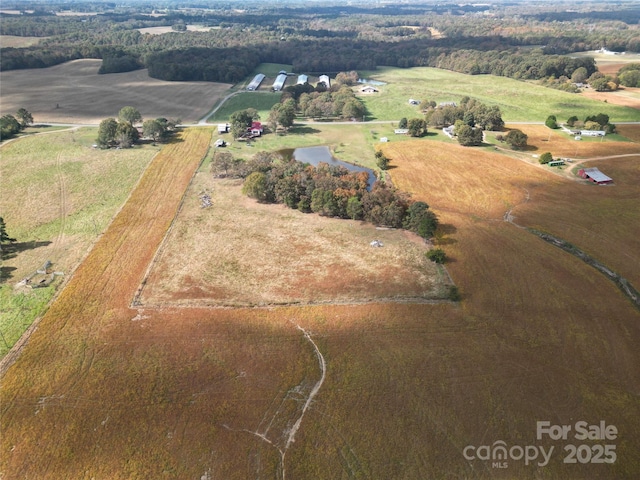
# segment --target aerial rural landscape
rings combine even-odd
[[[488,3],[333,1],[195,2],[27,0],[2,2],[0,19],[0,479],[10,479],[532,479],[634,479],[640,477],[640,14],[638,2],[551,2],[497,1]]]

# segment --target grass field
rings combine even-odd
[[[0,45],[4,48],[22,48],[32,46],[37,44],[44,37],[27,37],[8,35],[0,35]]]
[[[231,85],[205,82],[169,82],[149,78],[146,70],[115,74],[97,75],[101,60],[77,60],[48,68],[0,72],[0,81],[2,85],[2,114],[13,113],[20,108],[26,108],[33,116],[35,123],[44,122],[95,124],[108,117],[116,117],[122,106],[135,106],[145,119],[161,117],[172,119],[180,119],[185,123],[197,121],[208,113],[213,105],[228,92]]]
[[[222,265],[218,248],[236,229],[222,211],[197,209],[197,193],[209,187],[219,203],[225,186],[208,182],[205,166],[186,189],[211,142],[212,129],[189,129],[153,159],[128,200],[51,307],[0,384],[0,475],[4,478],[223,478],[330,479],[502,478],[635,479],[640,472],[640,440],[639,313],[613,283],[581,261],[517,226],[532,226],[563,237],[638,285],[638,157],[593,161],[616,180],[616,187],[597,187],[558,176],[535,163],[527,150],[527,162],[488,148],[463,148],[438,136],[379,144],[392,125],[300,125],[286,136],[268,135],[249,146],[233,142],[228,151],[247,158],[255,151],[326,143],[340,160],[371,162],[374,147],[382,147],[391,160],[393,184],[430,204],[443,224],[435,239],[451,259],[447,267],[463,294],[460,304],[417,304],[385,303],[237,309],[204,307],[216,293],[186,279],[189,268],[213,285],[221,267],[237,273],[237,264]],[[564,464],[563,441],[536,440],[536,420],[569,425],[583,419],[595,425],[602,421],[619,429],[615,464]],[[492,445],[501,439],[509,445],[540,445],[556,448],[547,467],[510,460],[508,469],[493,469],[490,462],[463,458],[465,445]],[[606,141],[580,143],[581,158],[632,152],[638,144]],[[539,150],[552,143],[555,154],[576,144],[531,126],[531,144]],[[269,259],[276,265],[289,259],[302,243],[268,254],[258,246],[244,255],[259,263]],[[143,298],[161,285],[166,298],[175,294],[172,306],[130,305],[142,286]],[[240,197],[235,203],[254,206],[261,222],[297,213],[249,203]],[[184,205],[145,287],[142,282],[186,192]],[[328,298],[332,283],[337,297],[351,273],[339,270],[322,285]],[[291,240],[292,233],[267,222],[252,235],[276,233]],[[186,227],[202,227],[202,242],[187,244]],[[46,163],[44,173],[28,172],[39,181],[60,171]],[[624,125],[623,136],[637,141],[637,127]],[[41,215],[54,214],[46,198]],[[198,307],[183,301],[194,292]],[[314,232],[301,231],[304,242],[313,239]],[[93,141],[88,135],[64,145]],[[503,221],[509,211],[515,223]]]
[[[118,208],[123,204],[132,188],[159,148],[148,146],[127,150],[96,150],[90,147],[95,142],[96,129],[85,128],[32,136],[10,142],[2,146],[0,165],[0,214],[5,220],[10,235],[18,240],[15,245],[6,247],[0,280],[0,333],[4,339],[0,344],[0,357],[4,355],[36,317],[40,314],[56,290],[53,286],[45,289],[14,289],[15,284],[40,268],[47,260],[51,261],[55,270],[71,274],[84,257],[92,244],[106,228]]]
[[[503,119],[508,122],[523,121],[544,122],[549,115],[556,115],[558,119],[566,119],[575,114],[580,118],[599,113],[607,113],[613,122],[632,121],[640,121],[640,111],[596,101],[581,96],[507,78],[488,75],[467,75],[431,68],[413,68],[407,69],[381,68],[372,72],[361,72],[361,76],[388,83],[380,87],[380,93],[361,97],[368,109],[368,119],[377,120],[397,120],[403,117],[409,118],[421,116],[417,106],[413,106],[408,103],[409,98],[420,100],[433,100],[438,103],[452,101],[459,102],[464,95],[475,98],[488,105],[498,105],[502,111]]]
[[[141,301],[144,306],[179,304],[225,306],[259,306],[295,304],[342,303],[446,299],[448,292],[446,274],[424,256],[428,249],[420,237],[401,231],[376,229],[374,225],[304,214],[281,205],[262,205],[242,195],[240,180],[214,180],[209,173],[200,172],[190,187],[182,209],[145,285]],[[201,209],[199,195],[208,191],[214,205],[206,209]],[[374,239],[383,242],[384,248],[373,248],[369,245]]]
[[[266,122],[271,107],[280,101],[281,94],[273,92],[241,92],[227,99],[216,112],[207,119],[208,122],[220,122],[228,120],[232,113],[249,108],[253,108],[257,110],[262,121]]]
[[[577,259],[504,220],[505,212],[515,207],[516,222],[525,222],[524,207],[544,218],[557,190],[573,183],[503,154],[427,140],[389,143],[383,147],[392,160],[394,184],[428,202],[444,222],[438,240],[452,260],[448,266],[464,297],[460,305],[380,304],[250,309],[129,307],[129,303],[177,209],[180,199],[211,139],[201,130],[189,130],[181,141],[169,146],[154,160],[128,202],[44,318],[17,361],[2,377],[1,404],[0,472],[8,478],[279,478],[311,479],[326,478],[572,478],[626,479],[637,478],[640,422],[639,379],[640,314],[610,281]],[[536,441],[536,420],[570,425],[579,419],[615,425],[621,433],[615,442],[617,457],[615,464],[563,464],[563,442]],[[556,449],[546,468],[513,460],[505,470],[492,469],[489,462],[465,460],[462,453],[466,445],[491,445],[500,439],[511,445],[542,445]],[[637,174],[630,164],[620,164],[621,192],[637,198]],[[324,382],[306,411],[301,410],[321,378]],[[584,203],[599,190],[584,184]],[[585,237],[579,230],[573,241],[579,246]],[[537,202],[546,191],[550,201]],[[636,232],[622,229],[624,239]],[[588,216],[584,208],[575,215]]]

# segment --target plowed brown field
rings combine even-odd
[[[384,147],[392,162],[394,183],[428,202],[445,223],[440,240],[453,261],[449,265],[464,297],[460,305],[413,305],[383,304],[266,309],[128,308],[128,304],[177,207],[192,174],[209,141],[208,133],[189,131],[183,141],[172,145],[156,158],[130,200],[46,316],[17,361],[2,378],[1,407],[0,472],[4,478],[89,478],[314,479],[337,478],[405,479],[432,478],[567,478],[630,479],[639,476],[640,386],[640,314],[610,281],[582,262],[502,218],[514,206],[517,223],[549,214],[554,192],[570,184],[567,180],[503,155],[434,142],[395,142]],[[577,420],[615,425],[620,433],[612,442],[618,457],[613,464],[564,463],[566,441],[536,440],[536,423],[539,419],[572,426]],[[547,466],[510,459],[506,468],[493,468],[490,461],[464,459],[465,446],[492,445],[499,440],[511,445],[537,445],[555,449]],[[310,332],[327,363],[326,378],[289,447],[285,441],[311,386],[321,377],[315,351],[296,325]],[[638,195],[638,174],[630,164],[617,164],[621,194]],[[586,201],[600,188],[576,184],[590,193],[571,191]],[[584,235],[578,230],[574,241],[579,247]],[[539,203],[543,193],[551,200]],[[621,232],[628,239],[634,230]]]
[[[206,82],[169,82],[150,78],[145,70],[114,74],[98,75],[101,60],[84,59],[69,62],[49,68],[0,72],[0,82],[2,86],[2,114],[12,113],[21,108],[26,108],[33,116],[35,122],[48,122],[97,124],[106,117],[116,117],[123,106],[134,106],[145,119],[161,117],[172,119],[180,119],[184,122],[195,122],[208,113],[215,103],[227,93],[230,85]]]

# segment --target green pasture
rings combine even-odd
[[[227,100],[222,105],[214,114],[209,117],[207,121],[211,123],[215,123],[227,121],[232,113],[249,108],[253,108],[258,111],[261,119],[264,123],[268,117],[271,107],[280,101],[281,93],[271,92],[259,92],[255,91],[251,92],[247,91],[238,93],[234,95]]]
[[[261,73],[268,77],[276,77],[280,71],[285,71],[291,73],[293,68],[291,64],[264,63],[263,63],[255,69],[251,76],[248,80],[250,81],[255,75]]]
[[[47,260],[51,260],[56,271],[71,272],[94,241],[106,228],[117,211],[125,201],[144,170],[160,148],[148,145],[119,150],[100,150],[92,148],[97,135],[97,128],[82,128],[25,136],[3,145],[0,151],[0,216],[4,218],[9,235],[17,240],[15,245],[5,245],[0,264],[0,357],[4,355],[36,317],[41,314],[55,293],[55,286],[33,290],[26,288],[14,289],[15,284],[38,269]]]
[[[419,108],[409,104],[409,99],[424,100],[432,100],[436,102],[459,102],[462,97],[469,96],[489,105],[498,105],[502,112],[504,120],[508,122],[544,122],[549,115],[556,115],[559,121],[563,121],[574,115],[580,118],[601,113],[608,114],[613,123],[627,121],[640,121],[640,110],[617,106],[585,98],[577,94],[572,94],[526,82],[490,75],[467,75],[439,69],[422,67],[405,69],[391,68],[384,67],[370,72],[359,72],[362,77],[385,82],[387,85],[377,86],[379,93],[360,96],[367,108],[367,120],[397,120],[403,117],[409,118],[422,116]]]

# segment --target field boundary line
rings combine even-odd
[[[190,180],[181,197],[180,201],[170,224],[165,233],[144,274],[134,295],[130,304],[130,308],[134,309],[143,307],[147,307],[139,302],[149,277],[153,269],[156,265],[165,249],[168,237],[173,230],[177,218],[182,209],[188,193],[194,179],[211,150],[211,141],[213,137],[213,129],[209,141],[209,145],[206,151],[195,168]]]

